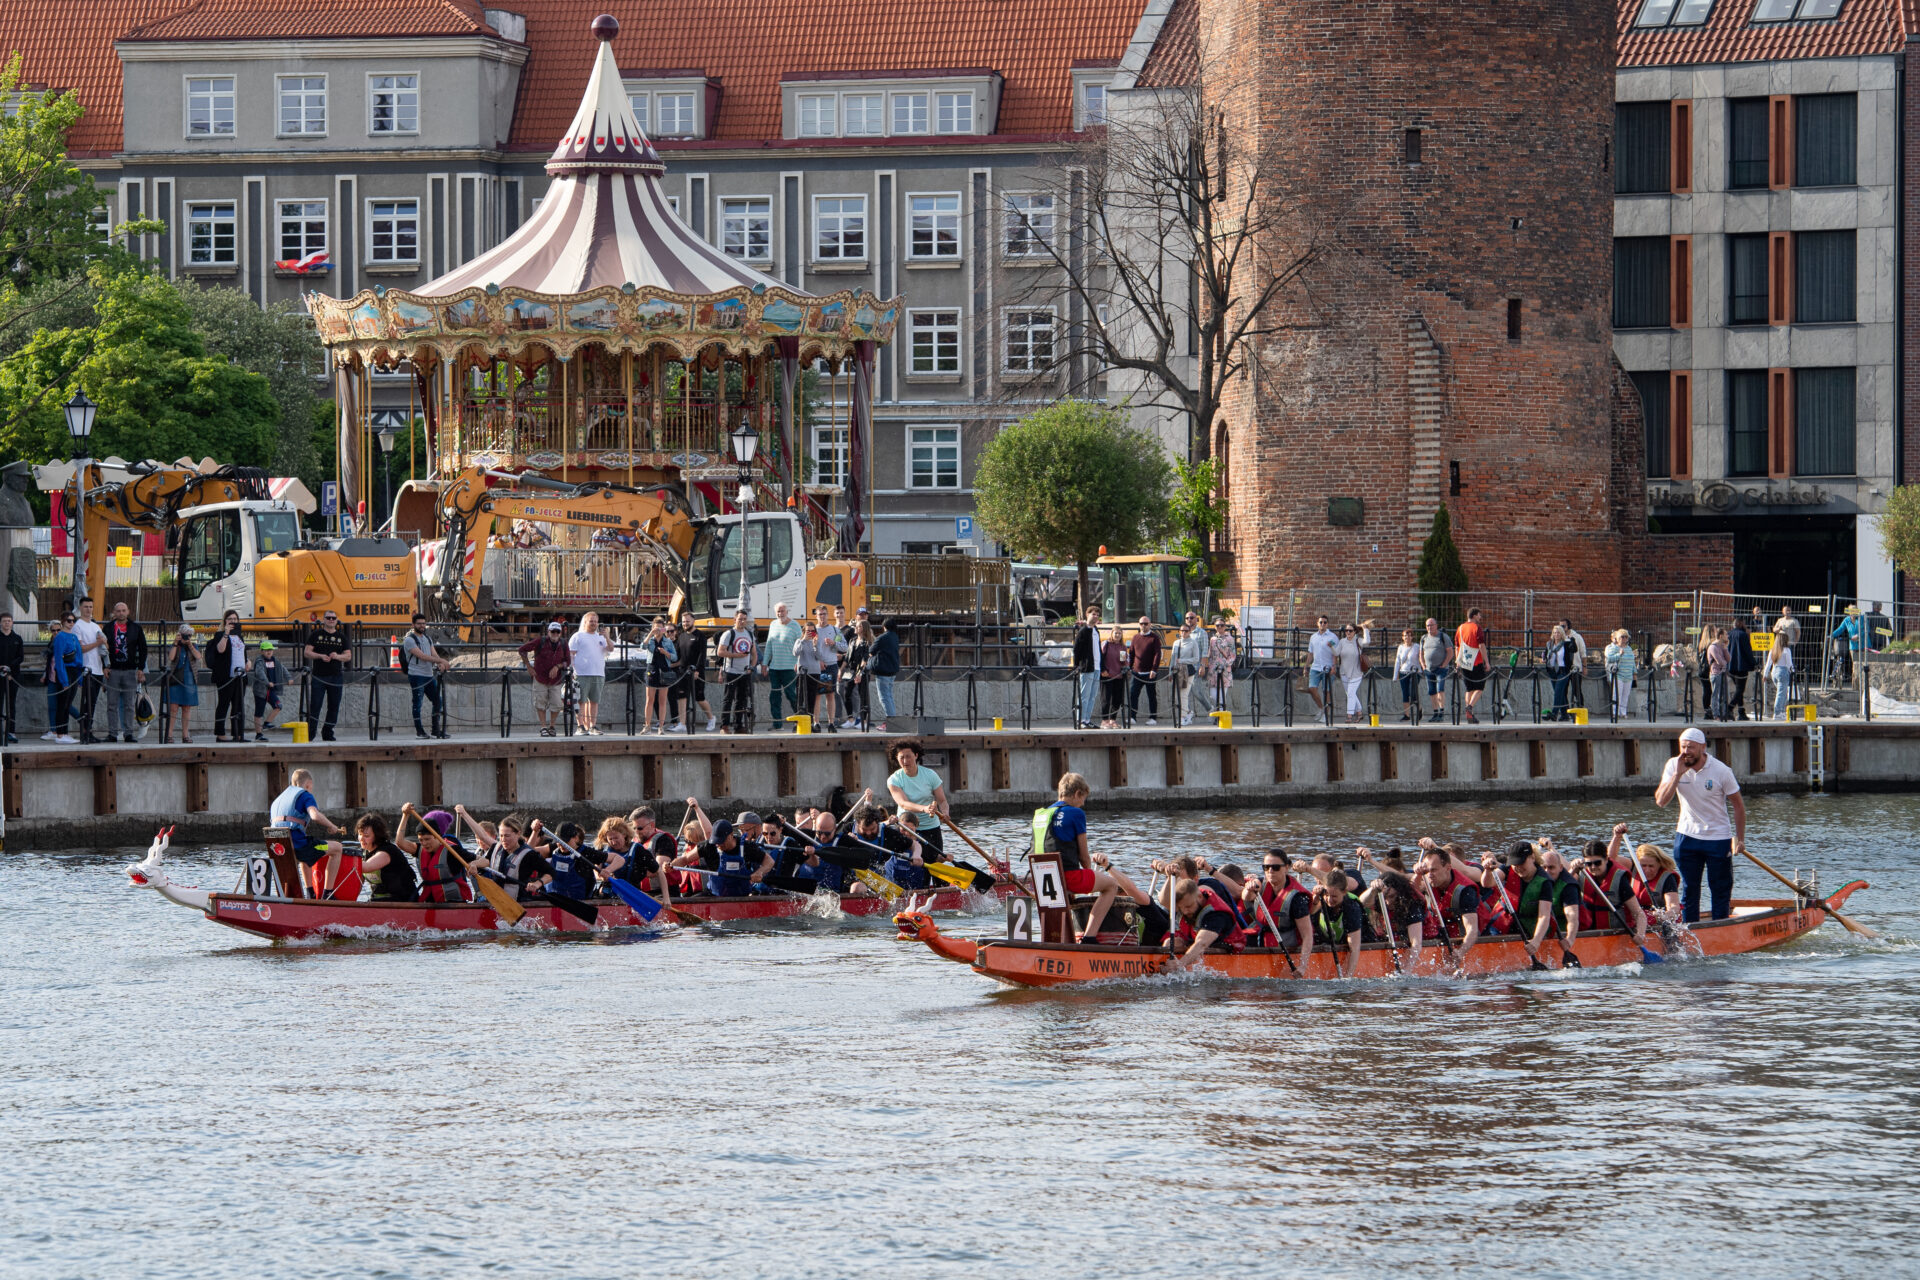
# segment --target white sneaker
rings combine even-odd
[[[714,731],[717,727],[718,722],[717,717],[710,716],[706,725],[706,731],[710,733]]]
[[[41,735],[41,740],[46,741],[55,741],[59,740],[59,735],[50,730]]]
[[[855,718],[850,717],[841,723],[842,729],[856,729],[859,725],[859,721]]]
[[[690,732],[690,726],[683,722],[672,727],[670,732],[680,733],[684,734]]]
[[[1157,726],[1157,718],[1149,717],[1146,722],[1147,726]]]
[[[77,745],[79,740],[75,737],[68,735],[59,735],[54,739],[58,744],[67,745]]]

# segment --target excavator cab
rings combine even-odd
[[[821,560],[808,564],[804,530],[798,517],[789,511],[712,517],[700,524],[687,565],[687,604],[697,618],[729,621],[737,608],[745,608],[759,623],[772,619],[776,605],[785,604],[796,619],[818,604],[843,607],[850,616],[866,599],[861,566],[853,561]]]
[[[177,544],[176,579],[182,618],[188,622],[217,623],[230,608],[248,620],[256,614],[255,567],[265,556],[294,550],[300,543],[299,516],[290,503],[279,501],[238,501],[183,509]]]
[[[417,605],[409,546],[399,539],[363,537],[304,542],[297,512],[288,501],[241,500],[186,508],[181,511],[175,572],[182,618],[189,622],[217,624],[229,608],[252,626],[316,621],[326,610],[335,610],[344,622],[404,626]]]

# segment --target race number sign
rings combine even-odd
[[[1073,941],[1073,919],[1070,908],[1070,897],[1065,884],[1063,865],[1058,855],[1049,853],[1032,857],[1029,862],[1036,901],[1035,905],[1039,918],[1041,941],[1049,943],[1069,943]]]

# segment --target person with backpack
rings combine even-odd
[[[723,684],[723,732],[741,734],[751,733],[753,724],[752,685],[754,670],[760,655],[750,615],[744,608],[735,613],[733,625],[719,636],[715,644],[715,651],[719,658]]]

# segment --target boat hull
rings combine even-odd
[[[1074,945],[988,940],[973,944],[972,969],[997,981],[1020,987],[1054,987],[1152,976],[1166,969],[1171,956],[1165,950],[1134,947]],[[1779,945],[1817,929],[1830,916],[1820,903],[1804,904],[1789,900],[1736,900],[1734,917],[1690,926],[1702,954],[1709,956],[1737,954]],[[1400,972],[1437,976],[1494,974],[1529,970],[1532,961],[1518,938],[1481,940],[1458,966],[1439,947],[1425,947],[1417,965],[1407,947],[1399,948],[1397,971],[1394,954],[1383,942],[1362,947],[1354,977],[1381,978]],[[1233,978],[1277,980],[1324,980],[1339,977],[1333,952],[1317,948],[1304,966],[1276,949],[1250,949],[1240,952],[1211,952],[1200,962],[1205,971]],[[1602,967],[1642,962],[1641,950],[1624,930],[1579,936],[1572,948],[1582,967]],[[962,959],[960,940],[948,938],[925,921],[902,935],[915,937],[944,959]],[[1548,968],[1562,967],[1559,948],[1552,941],[1540,949]],[[1852,882],[1826,901],[1836,909],[1864,882]],[[1650,951],[1666,951],[1657,937],[1650,937]]]
[[[596,900],[598,923],[592,927],[559,907],[537,900],[526,903],[526,914],[517,925],[507,927],[485,902],[447,904],[317,900],[214,893],[207,895],[206,917],[214,922],[265,938],[282,939],[415,932],[458,933],[512,929],[577,933],[650,926],[618,899]],[[781,894],[734,898],[676,897],[674,907],[711,922],[789,918],[805,914],[818,900]],[[870,916],[892,911],[896,905],[885,899],[846,896],[833,903],[846,916]],[[919,896],[924,910],[957,911],[967,907],[970,894],[958,889]]]

